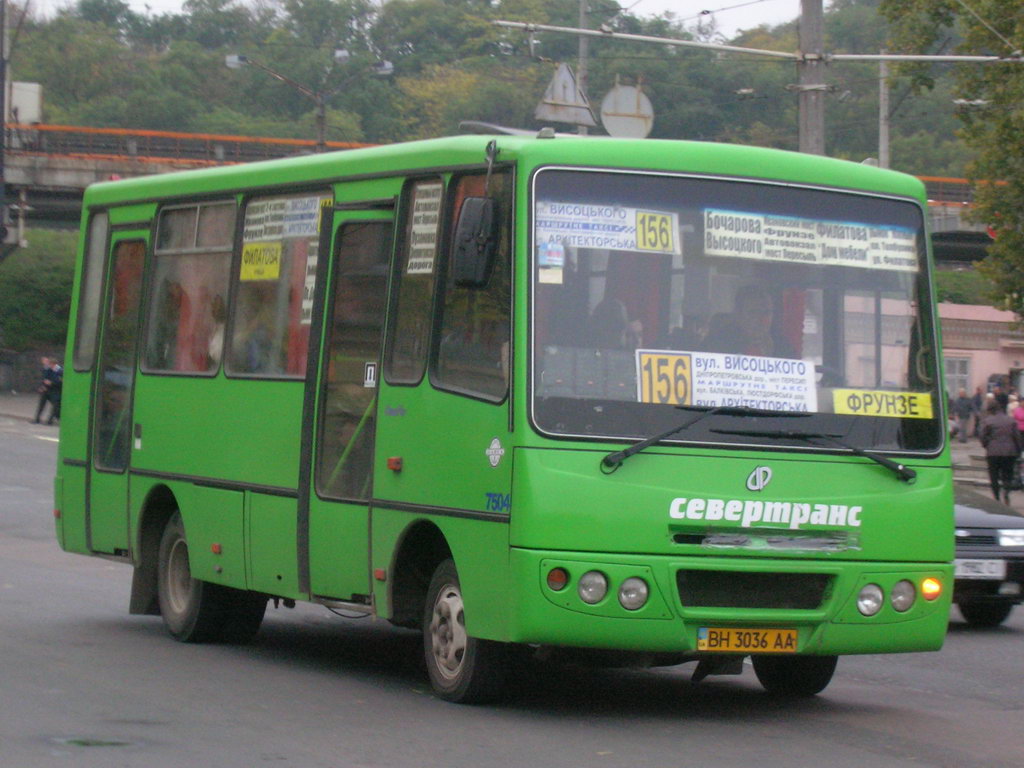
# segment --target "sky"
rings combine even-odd
[[[639,16],[655,16],[667,11],[672,12],[688,26],[696,23],[704,11],[711,11],[721,33],[730,39],[739,30],[752,28],[762,24],[774,25],[787,22],[797,17],[800,10],[800,0],[618,0],[631,14]],[[128,4],[138,12],[162,13],[180,11],[183,0],[127,0]],[[74,0],[33,0],[32,6],[46,14],[60,8],[72,5]]]
[[[753,28],[763,24],[771,26],[791,21],[800,15],[800,0],[617,0],[632,14],[638,16],[650,16],[659,15],[667,11],[675,14],[677,20],[683,21],[688,26],[694,25],[705,15],[713,16],[720,32],[728,38],[732,37],[740,30]],[[712,14],[703,14],[709,10]]]

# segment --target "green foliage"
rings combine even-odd
[[[976,305],[990,305],[993,300],[993,285],[985,276],[976,270],[940,270],[935,273],[937,300],[941,302]]]
[[[77,233],[68,231],[28,230],[25,236],[30,245],[16,250],[0,263],[0,345],[18,351],[42,347],[58,347],[63,345],[66,335],[72,286]]]
[[[974,154],[965,169],[975,188],[974,219],[992,226],[997,236],[980,270],[995,285],[994,294],[1008,308],[1024,318],[1024,110],[1024,63],[1018,57],[1024,43],[1024,23],[1019,0],[974,0],[969,9],[955,0],[883,0],[882,10],[893,23],[894,38],[901,46],[925,50],[953,39],[958,53],[1006,56],[1016,53],[1015,60],[985,64],[962,64],[955,67],[955,95],[976,105],[960,109],[961,136]],[[927,78],[917,71],[920,83]]]
[[[492,20],[505,19],[572,26],[578,24],[579,0],[392,0],[382,5],[366,0],[187,0],[179,13],[137,13],[123,0],[81,0],[50,20],[27,18],[12,48],[12,72],[17,79],[43,83],[46,121],[70,124],[313,138],[315,100],[322,95],[330,114],[329,139],[388,142],[455,132],[461,120],[479,120],[527,128],[541,127],[532,114],[558,62],[577,66],[578,39],[555,31],[528,35],[494,26]],[[587,91],[595,112],[614,83],[641,84],[655,108],[654,138],[730,141],[797,149],[797,74],[791,62],[602,38],[591,38]],[[949,108],[954,86],[949,68],[924,73],[892,78],[892,143],[894,167],[930,175],[961,173],[972,155],[954,133],[959,125]],[[898,42],[940,45],[934,30],[955,19],[956,0],[834,0],[824,14],[828,51],[869,53]],[[827,105],[828,154],[859,161],[877,154],[878,70],[875,64],[832,63],[826,75],[834,88]],[[613,0],[589,0],[589,24],[640,35],[683,39],[722,40],[713,24],[685,25],[671,13],[658,18],[634,16]],[[790,51],[798,49],[796,22],[744,31],[732,42],[750,47]],[[891,28],[879,8],[892,16],[892,6],[906,6],[917,20],[907,32]],[[394,63],[394,77],[377,79],[367,72],[381,57]],[[261,65],[227,70],[225,54],[243,54]],[[347,49],[349,61],[337,62],[334,51]],[[984,0],[989,5],[1013,6],[1010,0]],[[941,33],[958,40],[956,29]]]

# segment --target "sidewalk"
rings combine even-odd
[[[29,422],[33,419],[37,408],[39,395],[35,393],[13,393],[8,391],[0,393],[0,416],[4,416],[18,420]],[[49,405],[44,411],[44,419],[49,413]]]

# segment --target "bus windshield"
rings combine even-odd
[[[539,431],[556,437],[645,439],[684,417],[674,406],[737,407],[780,413],[807,413],[800,429],[828,434],[862,450],[934,452],[942,445],[934,328],[929,306],[923,219],[920,205],[912,201],[817,188],[727,179],[547,168],[535,174],[532,187],[532,417]],[[779,445],[778,432],[729,434],[719,419],[705,419],[670,439],[681,442]]]

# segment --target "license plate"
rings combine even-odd
[[[759,629],[737,628],[700,627],[697,634],[697,647],[698,651],[752,653],[795,653],[797,649],[797,629]]]
[[[1006,561],[997,559],[956,559],[954,563],[955,567],[955,579],[1000,580],[1006,579]]]

